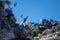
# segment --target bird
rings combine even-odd
[[[16,2],[14,5],[14,8],[17,4]]]
[[[28,19],[28,16],[27,16],[22,20],[24,20],[23,23],[27,21],[26,20]]]
[[[20,17],[22,18],[23,17],[23,13]]]

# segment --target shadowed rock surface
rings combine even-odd
[[[10,7],[6,9],[5,6],[6,2],[7,2],[8,5],[9,3],[9,1],[4,1],[1,0],[0,3],[0,40],[25,40],[25,36],[26,38],[29,34],[30,30],[28,26],[27,29],[25,26],[21,26],[18,24],[16,24],[16,19],[11,9],[10,8]],[[27,31],[28,29],[29,31]]]

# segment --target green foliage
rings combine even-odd
[[[51,19],[50,18],[49,22],[53,22],[55,20]]]
[[[55,31],[60,31],[60,23],[57,25],[56,26]]]
[[[43,35],[39,33],[38,36],[40,39]]]
[[[29,28],[33,31],[31,31],[32,36],[38,36],[39,30],[39,26],[33,26],[33,25]]]

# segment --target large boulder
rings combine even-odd
[[[51,29],[47,29],[43,31],[42,34],[45,35],[51,33],[53,31]]]

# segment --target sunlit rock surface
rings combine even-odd
[[[40,40],[60,40],[60,33],[56,32],[58,33],[49,34],[44,36],[42,36]]]

